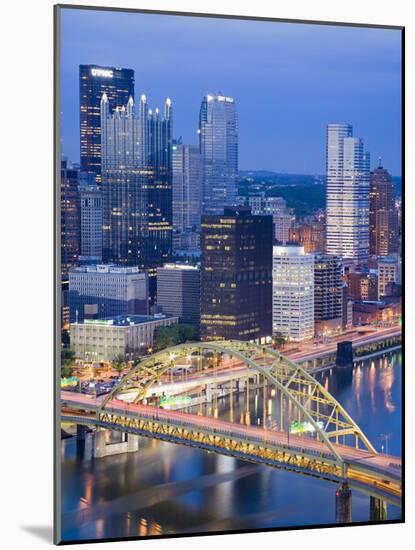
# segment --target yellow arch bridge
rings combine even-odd
[[[399,506],[402,498],[402,466],[400,458],[378,453],[363,432],[337,400],[312,376],[303,368],[274,350],[251,343],[236,341],[214,341],[182,344],[162,351],[142,360],[125,375],[109,394],[95,399],[83,394],[66,391],[61,392],[62,421],[105,428],[190,446],[242,459],[319,477],[334,482],[345,483],[371,496]],[[172,379],[170,375],[184,359],[199,364],[203,354],[234,361],[219,373],[213,369],[207,372],[197,371],[192,376],[185,372],[182,379],[183,388],[197,384],[204,385],[217,382],[221,376],[229,380],[253,376],[274,388],[280,395],[280,429],[240,424],[198,414],[160,408],[155,397],[160,388],[171,387]],[[305,422],[311,427],[311,434],[291,434],[283,413],[285,400],[290,404],[300,423]]]

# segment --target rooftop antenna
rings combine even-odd
[[[382,157],[380,156],[378,157],[379,161],[379,168],[382,168]]]

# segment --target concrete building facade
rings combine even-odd
[[[179,322],[189,324],[199,328],[200,320],[200,267],[194,265],[175,263],[169,263],[157,269],[157,306],[163,313],[179,317]]]
[[[71,322],[81,322],[85,319],[101,319],[120,315],[137,314],[149,314],[149,294],[147,273],[140,271],[138,267],[126,267],[111,265],[87,265],[74,268],[69,272],[69,298],[70,318]]]
[[[314,258],[313,254],[306,254],[302,246],[273,246],[272,292],[272,316],[273,334],[280,333],[292,341],[300,341],[309,339],[314,336]]]
[[[179,322],[177,317],[158,314],[153,316],[136,315],[115,317],[111,319],[93,320],[85,320],[81,323],[71,323],[71,346],[74,350],[77,358],[98,361],[112,361],[118,356],[123,356],[126,360],[130,360],[139,355],[146,354],[154,347],[154,333],[157,327],[170,326]]]

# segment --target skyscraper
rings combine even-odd
[[[272,216],[253,216],[247,207],[226,207],[221,216],[206,215],[202,217],[201,247],[202,253],[201,292],[201,336],[202,340],[231,339],[264,342],[271,337],[272,329],[272,273]]]
[[[329,124],[327,128],[327,215],[326,244],[327,252],[360,261],[367,260],[369,252],[369,201],[370,169],[369,154],[364,151],[363,139],[352,137],[352,126],[347,124]]]
[[[395,191],[391,176],[388,171],[380,165],[371,173],[370,190],[370,210],[369,214],[370,230],[370,255],[385,256],[398,252],[398,233],[399,229],[397,209],[395,203],[396,198]]]
[[[163,117],[157,108],[154,113],[148,107],[145,95],[141,95],[138,117],[134,112],[134,103],[131,97],[125,107],[117,108],[111,115],[108,99],[104,93],[101,104],[102,146],[103,229],[103,253],[104,261],[124,265],[136,265],[148,271],[150,278],[150,295],[155,298],[155,278],[156,268],[170,259],[172,248],[172,175],[171,154],[172,110],[170,98],[166,100]]]
[[[98,186],[101,181],[101,131],[100,108],[102,94],[106,94],[109,106],[109,112],[112,113],[117,106],[126,105],[129,98],[134,96],[134,70],[128,69],[90,65],[79,65],[80,101],[80,149],[81,171],[95,173]]]
[[[83,260],[101,262],[102,260],[102,192],[95,183],[94,177],[84,180],[80,180],[79,188],[80,200],[81,245],[81,255]]]
[[[79,181],[79,170],[70,167],[66,159],[61,160],[61,213],[60,217],[61,225],[61,273],[63,278],[67,278],[68,270],[75,265],[76,265],[80,254],[80,200],[78,187]]]
[[[200,150],[202,161],[202,211],[206,214],[221,214],[225,205],[232,205],[236,204],[238,167],[238,124],[237,113],[234,98],[219,94],[209,94],[204,97],[201,105],[199,123]]]
[[[201,214],[201,164],[199,147],[192,145],[183,145],[180,140],[173,142],[172,151],[172,166],[173,174],[172,178],[173,196],[173,226],[175,231],[183,232],[189,230],[200,230]]]
[[[341,330],[343,322],[342,317],[343,295],[342,262],[339,256],[324,254],[316,254],[314,257],[315,261],[314,268],[314,308],[315,330],[316,334],[319,332],[323,333],[337,331]]]
[[[290,340],[297,341],[309,339],[314,336],[314,258],[313,254],[306,254],[302,246],[273,246],[272,288],[272,326],[274,334],[281,333]]]

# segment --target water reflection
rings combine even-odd
[[[192,532],[332,523],[334,519],[334,485],[310,477],[306,477],[182,446],[141,438],[139,452],[99,459],[92,458],[92,438],[89,434],[81,447],[73,438],[62,441],[63,539],[69,540]],[[319,375],[320,381],[350,413],[379,451],[387,435],[390,454],[400,455],[401,449],[401,354],[390,354],[378,359],[358,364],[348,372],[333,369]],[[268,386],[264,392],[261,388],[250,388],[248,401],[244,395],[219,399],[207,408],[211,415],[229,419],[233,414],[236,421],[279,429],[281,406],[283,410],[284,423],[288,423],[295,413],[290,402],[281,403],[277,392]],[[353,521],[365,521],[369,520],[369,498],[356,492],[353,496]],[[387,510],[389,519],[399,518],[400,510],[391,506]]]

